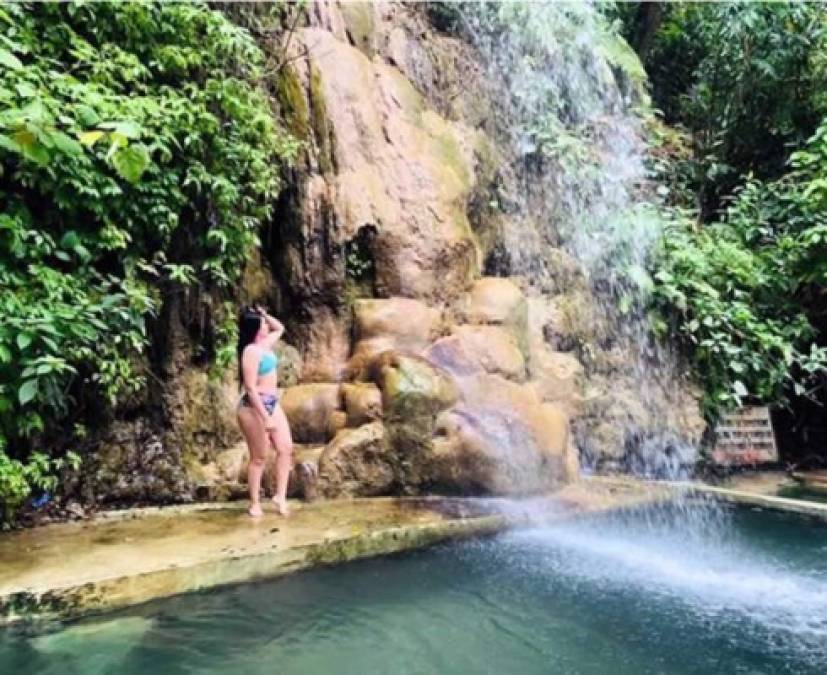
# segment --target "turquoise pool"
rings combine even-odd
[[[763,511],[691,508],[623,515],[589,522],[519,531],[487,539],[445,545],[424,551],[306,572],[277,580],[160,601],[118,614],[64,625],[17,628],[0,633],[0,672],[53,674],[218,673],[236,674],[405,673],[415,674],[521,673],[622,674],[827,673],[827,525]]]

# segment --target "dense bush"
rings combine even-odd
[[[667,209],[672,218],[666,230],[656,278],[656,299],[663,313],[670,318],[672,331],[683,338],[706,390],[705,406],[708,413],[745,402],[786,403],[788,395],[813,395],[822,383],[827,361],[827,348],[816,343],[816,332],[807,311],[827,289],[827,119],[803,150],[793,153],[788,174],[774,181],[747,180],[737,191],[720,220],[700,225],[688,212],[678,208]]]
[[[658,328],[681,340],[705,391],[705,407],[709,416],[743,402],[789,405],[810,409],[805,399],[826,400],[827,366],[824,331],[826,314],[825,181],[827,174],[827,97],[827,15],[818,3],[708,3],[680,2],[661,5],[638,3],[612,5],[607,12],[619,20],[649,74],[653,102],[665,123],[652,123],[650,137],[654,172],[666,197],[660,208],[667,222],[661,254],[655,265],[655,302],[663,318]]]
[[[712,218],[735,187],[741,184],[748,171],[760,178],[776,178],[784,172],[790,148],[800,147],[814,132],[825,110],[824,92],[827,88],[827,15],[818,3],[779,2],[775,3],[688,3],[666,4],[657,15],[661,22],[651,28],[654,33],[642,57],[651,80],[654,105],[664,112],[667,123],[683,125],[690,131],[695,160],[694,191],[704,219]],[[635,20],[653,19],[650,11],[631,17],[632,6],[622,8],[627,34],[640,32]]]
[[[32,453],[43,438],[67,437],[88,412],[143,385],[134,363],[147,343],[147,322],[168,294],[188,284],[219,288],[235,279],[278,192],[280,167],[295,153],[295,142],[279,130],[258,83],[263,55],[249,34],[203,3],[135,3],[37,4],[0,6],[0,328],[0,498],[8,511],[49,473],[48,458]]]

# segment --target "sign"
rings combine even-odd
[[[765,407],[744,407],[723,415],[716,428],[716,443],[712,455],[715,462],[725,466],[736,466],[778,462],[778,454],[769,409]]]

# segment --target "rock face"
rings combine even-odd
[[[499,374],[508,379],[519,381],[525,380],[526,374],[526,366],[524,357],[514,336],[505,329],[499,326],[476,326],[462,325],[454,327],[452,334],[459,342],[460,348],[470,360],[485,372]]]
[[[455,383],[450,376],[436,368],[423,358],[403,355],[393,352],[385,352],[375,359],[370,368],[371,377],[375,380],[382,392],[384,410],[389,417],[404,418],[432,415],[451,406],[457,401],[459,393]]]
[[[139,421],[134,423],[116,423],[99,444],[95,453],[89,457],[76,485],[71,486],[70,491],[78,493],[88,503],[148,503],[155,502],[168,503],[192,498],[193,483],[184,468],[184,462],[177,445],[165,446],[163,441],[148,424]]]
[[[434,29],[424,8],[412,3],[351,3],[314,0],[289,42],[288,55],[272,88],[280,116],[303,143],[302,155],[287,180],[259,254],[250,259],[239,298],[249,302],[269,302],[287,325],[291,345],[280,349],[282,401],[298,449],[291,494],[328,497],[430,492],[514,494],[547,490],[578,477],[580,458],[596,467],[621,467],[661,421],[643,405],[628,355],[618,352],[579,262],[561,250],[541,208],[525,242],[510,238],[509,203],[537,187],[522,185],[512,172],[514,151],[498,131],[497,106],[473,45]],[[156,466],[164,486],[159,494],[190,495],[194,487],[220,498],[245,470],[239,463],[239,438],[234,411],[236,388],[231,375],[216,384],[195,363],[186,316],[198,314],[192,306],[171,309],[165,342],[171,345],[165,411],[164,460]],[[157,454],[119,440],[101,454],[98,470],[105,493],[113,495],[150,494],[149,483],[138,479],[144,465],[155,467]],[[697,440],[704,428],[690,389],[668,383],[675,401],[668,420],[684,439]],[[509,266],[521,246],[542,251],[538,275],[516,276]],[[602,71],[606,87],[620,88],[608,66]]]
[[[336,412],[341,412],[340,385],[328,383],[316,383],[293,386],[286,389],[281,399],[281,405],[288,419],[294,441],[301,443],[326,442],[333,435],[331,431],[335,431],[343,426],[341,418],[337,418]]]
[[[357,339],[348,369],[351,375],[358,376],[368,367],[374,358],[383,352],[391,350],[408,353],[417,353],[424,349],[439,330],[439,312],[420,301],[404,298],[390,298],[386,299],[357,300],[354,305],[354,320]]]
[[[381,419],[383,415],[382,393],[377,386],[371,383],[343,384],[342,389],[347,417],[347,426],[356,426]]]
[[[393,454],[386,443],[384,426],[379,421],[353,429],[345,429],[339,432],[330,444],[324,450],[319,461],[318,473],[320,494],[326,497],[376,496],[390,493],[396,477]]]

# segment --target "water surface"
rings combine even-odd
[[[224,673],[242,674],[275,673],[409,673],[413,674],[532,673],[614,674],[827,673],[827,526],[769,512],[676,509],[524,531],[407,554],[307,572],[278,580],[155,602],[130,611],[34,633],[24,628],[0,633],[0,673]]]

